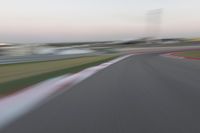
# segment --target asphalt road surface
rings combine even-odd
[[[36,109],[10,125],[1,132],[4,133],[200,133],[200,61],[196,61],[173,59],[159,56],[158,54],[147,54],[145,55],[139,55],[130,57],[109,67],[87,79],[74,87],[69,91],[67,91],[54,98],[42,106]]]

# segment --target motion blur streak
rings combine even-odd
[[[180,133],[195,133],[200,132],[199,122],[200,120],[200,108],[199,106],[200,96],[199,86],[200,62],[192,60],[182,60],[163,57],[158,54],[146,54],[140,55],[132,56],[107,68],[75,86],[69,92],[65,92],[60,95],[46,104],[21,118],[4,130],[2,133],[13,133],[17,132],[24,133],[42,133],[48,130],[49,133],[53,133],[57,132],[62,133],[73,133],[77,132],[100,133],[131,133],[135,132],[150,133]]]
[[[78,73],[71,75],[67,75],[48,80],[48,81],[43,82],[28,88],[15,94],[8,96],[4,98],[0,99],[0,115],[1,113],[0,122],[0,128],[1,128],[20,117],[21,116],[33,109],[35,106],[39,106],[40,105],[46,101],[48,101],[49,96],[55,95],[55,94],[59,93],[59,94],[64,91],[66,91],[71,87],[89,77],[99,71],[111,65],[131,56],[132,55],[126,55],[128,56],[121,57],[106,63],[101,64],[101,65],[89,68],[86,69]],[[67,89],[61,89],[65,87]]]

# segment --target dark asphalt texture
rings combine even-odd
[[[77,85],[70,90],[65,92],[54,98],[45,104],[26,115],[10,125],[1,132],[4,133],[200,133],[200,61],[181,60],[162,57],[156,54],[149,54],[145,55],[141,55],[133,56],[115,64],[94,75],[88,79]]]

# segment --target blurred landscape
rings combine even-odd
[[[53,55],[60,56],[60,58],[65,58],[67,54],[67,57],[75,57],[80,56],[101,54],[112,53],[116,53],[122,50],[127,48],[152,47],[159,47],[180,46],[196,46],[200,45],[200,38],[170,38],[156,39],[142,38],[142,39],[123,41],[116,41],[94,42],[84,42],[62,43],[50,43],[26,44],[4,43],[0,43],[0,64],[4,64],[4,60],[6,61],[5,62],[12,58],[13,58],[13,62],[14,60],[15,56],[17,61],[21,60],[16,57],[21,57],[25,59],[20,61],[26,61],[26,57],[36,61],[40,61],[40,59],[37,60],[37,57],[47,56],[51,57]]]
[[[199,104],[200,100],[200,15],[199,0],[169,0],[167,1],[159,0],[154,1],[142,0],[41,0],[0,0],[0,133],[122,133],[200,133],[200,108]]]
[[[74,73],[79,71],[85,68],[96,65],[114,58],[115,57],[128,54],[132,52],[137,53],[143,48],[148,50],[149,48],[154,49],[161,47],[166,48],[170,47],[191,46],[200,46],[200,38],[192,38],[188,39],[184,38],[166,38],[160,39],[142,38],[142,39],[123,41],[116,41],[94,42],[84,42],[62,43],[58,43],[24,44],[4,43],[0,43],[0,81],[0,95],[2,96],[22,89],[29,86],[51,78],[63,75],[69,73]]]

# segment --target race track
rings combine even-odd
[[[121,61],[101,71],[77,85],[70,90],[63,93],[52,99],[47,103],[12,123],[1,131],[3,133],[200,133],[200,127],[199,125],[200,121],[200,61],[175,59],[163,57],[155,53],[151,54],[135,55]]]

